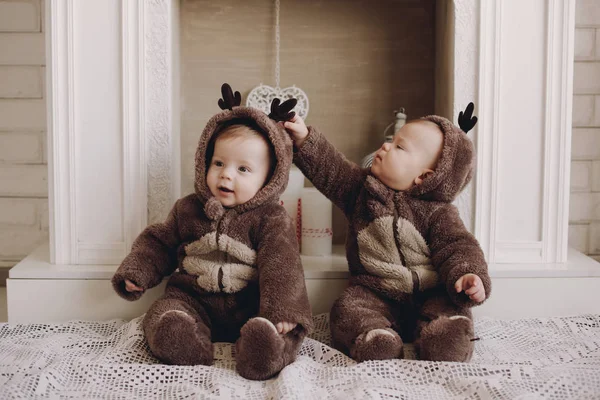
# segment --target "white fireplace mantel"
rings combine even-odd
[[[138,233],[149,223],[162,220],[180,195],[179,149],[178,0],[105,0],[101,1],[47,0],[47,69],[50,230],[49,260],[38,254],[11,270],[9,282],[9,318],[15,321],[16,305],[27,299],[27,281],[31,291],[69,290],[83,294],[83,283],[63,280],[94,280],[108,297],[108,277],[126,254]],[[506,278],[517,269],[514,278],[532,277],[532,269],[547,277],[560,276],[561,264],[572,265],[567,247],[575,0],[454,0],[448,3],[446,26],[452,36],[445,56],[450,60],[446,74],[448,86],[443,89],[453,120],[469,101],[475,101],[480,122],[472,134],[478,153],[476,178],[457,202],[461,215],[481,243],[494,277]],[[585,266],[562,275],[573,277],[594,276],[597,283],[600,273]],[[578,266],[586,257],[576,255]],[[510,294],[512,283],[503,289]],[[61,284],[45,284],[54,279]]]
[[[146,224],[162,220],[179,195],[179,149],[178,0],[109,0],[101,2],[81,2],[70,0],[51,0],[47,2],[49,19],[48,66],[50,169],[50,229],[52,261],[59,264],[116,264],[124,257],[133,240]],[[524,3],[518,0],[454,0],[446,15],[454,37],[448,53],[450,85],[446,89],[452,119],[470,101],[475,101],[481,121],[473,134],[478,150],[477,177],[457,202],[466,225],[472,227],[491,263],[549,263],[566,261],[567,247],[574,20],[574,0],[537,0]]]

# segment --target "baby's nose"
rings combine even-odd
[[[387,142],[384,142],[381,148],[385,151],[389,151],[391,147],[391,143]]]
[[[227,179],[231,179],[232,175],[232,174],[229,168],[224,168],[221,173],[221,178]]]

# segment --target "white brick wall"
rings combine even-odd
[[[45,54],[43,14],[44,0],[0,0],[0,268],[11,267],[48,237],[48,217],[46,147],[46,115],[44,94]]]
[[[584,253],[589,253],[589,225],[585,224],[571,224],[569,227],[569,244],[576,249]]]
[[[600,127],[598,128],[573,128],[572,143],[572,160],[600,160]]]
[[[574,96],[573,103],[573,126],[589,126],[593,124],[594,116],[595,104],[595,100],[593,95],[580,95]]]
[[[0,32],[40,32],[41,27],[40,8],[41,4],[39,0],[4,0],[0,2]]]
[[[591,187],[592,165],[592,161],[573,161],[571,167],[571,183],[570,181],[571,192],[589,192]]]
[[[600,192],[600,161],[593,161],[592,164],[592,170],[591,177],[592,183],[591,190],[594,192]]]
[[[595,126],[600,126],[600,96],[595,96],[595,108],[593,122],[592,124]],[[598,36],[598,40],[600,41],[600,36]],[[600,50],[598,50],[598,51],[600,55]],[[599,31],[600,33],[600,28]]]
[[[17,98],[42,98],[43,88],[43,81],[40,67],[14,66],[0,66],[0,97],[4,99]]]
[[[575,51],[575,56],[577,59],[592,58],[595,52],[595,38],[596,34],[595,29],[587,29],[581,28],[576,30],[575,41],[577,45]]]
[[[590,224],[590,229],[589,252],[592,254],[600,254],[600,222],[594,222]]]
[[[573,120],[571,187],[569,243],[575,248],[600,261],[600,0],[576,0],[576,23],[575,46]]]
[[[581,28],[587,27],[598,28],[600,25],[600,7],[597,0],[577,0],[576,9],[576,27]]]

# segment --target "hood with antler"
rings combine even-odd
[[[221,89],[223,98],[218,101],[219,106],[223,111],[213,116],[208,122],[199,140],[195,158],[195,192],[205,206],[205,211],[209,217],[216,218],[224,212],[223,207],[217,199],[211,193],[206,181],[206,175],[210,162],[211,146],[214,146],[214,140],[210,141],[221,129],[224,125],[234,120],[246,121],[259,128],[272,147],[275,158],[275,166],[269,181],[265,185],[252,199],[245,203],[233,207],[239,214],[269,202],[277,201],[287,185],[292,159],[292,142],[279,122],[291,119],[295,114],[291,111],[296,104],[296,99],[289,99],[280,104],[280,99],[274,99],[271,105],[271,113],[267,114],[255,108],[241,106],[241,96],[239,92],[234,93],[229,85],[225,83]]]
[[[439,126],[444,136],[443,148],[433,175],[424,180],[422,184],[415,186],[408,191],[410,195],[420,199],[447,202],[452,202],[470,181],[473,174],[475,156],[473,144],[466,134],[477,123],[477,117],[472,116],[474,105],[470,103],[463,114],[462,110],[459,115],[459,126],[454,125],[451,121],[443,117],[433,115],[424,117],[423,120],[431,121]]]

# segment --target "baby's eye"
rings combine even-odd
[[[243,166],[242,166],[237,169],[241,172],[249,172],[249,169],[247,167]]]
[[[397,145],[397,148],[403,150],[405,149],[400,145]]]
[[[219,161],[214,161],[213,164],[218,167],[222,167],[224,165],[223,162]]]

